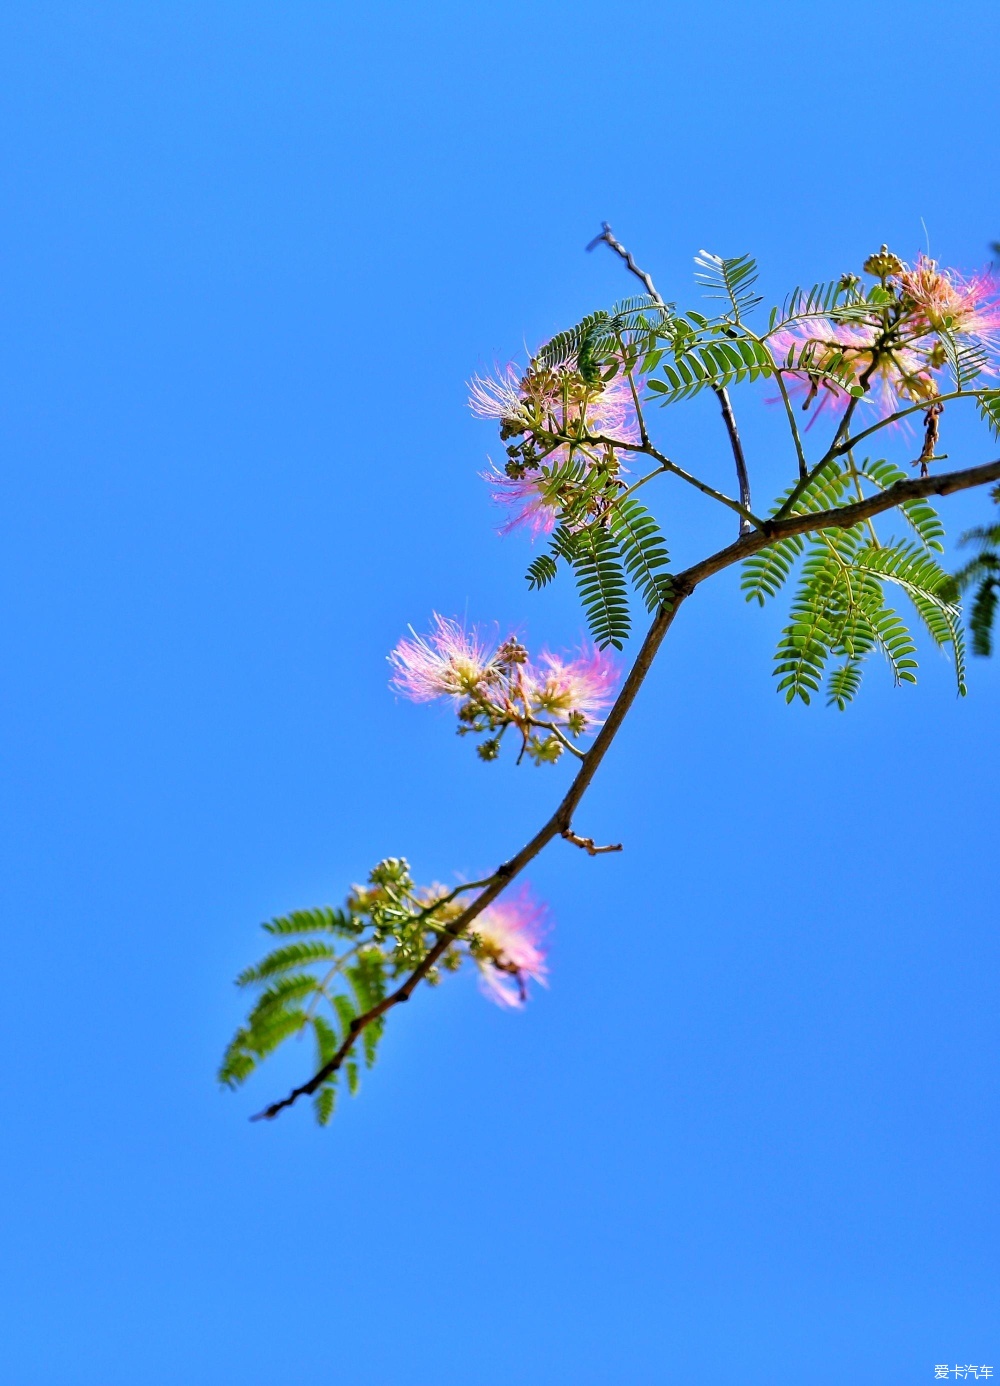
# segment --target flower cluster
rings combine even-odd
[[[814,419],[825,407],[862,394],[883,419],[908,406],[925,404],[935,411],[927,420],[928,438],[936,439],[936,420],[942,406],[934,404],[941,392],[941,372],[960,350],[976,348],[979,369],[996,375],[996,355],[1000,333],[1000,283],[986,271],[966,279],[922,254],[911,268],[884,247],[865,262],[864,270],[880,282],[866,294],[858,291],[859,281],[849,276],[844,285],[849,291],[845,304],[828,315],[812,315],[778,329],[769,339],[770,348],[791,390],[808,410],[815,402]]]
[[[491,488],[492,498],[509,512],[501,534],[525,526],[534,536],[552,531],[559,519],[583,500],[582,513],[600,513],[601,493],[618,491],[621,466],[613,443],[635,445],[640,438],[635,402],[642,383],[630,377],[623,361],[614,358],[597,366],[593,361],[548,368],[533,360],[525,373],[512,364],[490,377],[474,377],[470,384],[470,405],[476,417],[500,420],[500,436],[506,445],[507,461],[502,471],[495,467],[483,474]]]
[[[513,726],[521,737],[519,760],[526,754],[537,763],[553,763],[567,750],[582,755],[575,741],[596,722],[613,699],[618,675],[612,656],[589,646],[570,659],[543,651],[533,663],[527,650],[513,634],[494,647],[486,643],[476,628],[466,629],[460,622],[434,614],[431,634],[402,639],[388,658],[394,671],[390,686],[415,702],[449,697],[456,706],[460,734],[483,735],[477,751],[485,761],[497,758],[503,736]]]

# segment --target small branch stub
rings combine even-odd
[[[614,852],[619,852],[623,850],[623,843],[598,846],[592,838],[584,838],[574,833],[571,828],[564,828],[560,835],[566,840],[584,850],[591,856]]]

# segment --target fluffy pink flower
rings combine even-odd
[[[526,698],[537,712],[564,718],[573,712],[581,713],[590,721],[595,721],[614,699],[619,673],[617,664],[610,652],[591,647],[581,651],[577,657],[568,661],[546,651],[541,654],[538,666],[530,664],[525,667],[522,677]]]
[[[565,462],[571,453],[568,442],[553,447],[552,435],[577,432],[582,422],[588,434],[611,438],[626,444],[637,444],[641,438],[631,386],[623,373],[608,382],[589,387],[572,367],[550,369],[531,364],[523,375],[514,364],[498,368],[494,376],[475,376],[470,383],[470,407],[477,416],[501,421],[501,437],[523,439],[534,445],[540,467],[550,471]],[[503,534],[526,526],[534,536],[553,531],[560,511],[555,497],[546,495],[546,482],[539,469],[528,466],[521,476],[511,476],[495,467],[481,474],[490,486],[493,501],[507,508],[508,518],[499,531]],[[588,467],[592,460],[581,451],[575,455]],[[637,393],[642,389],[642,380],[636,380]]]
[[[631,389],[627,377],[620,373],[607,383],[585,388],[576,372],[568,368],[542,369],[532,366],[523,374],[513,362],[489,376],[475,375],[469,383],[469,403],[474,415],[481,418],[524,423],[530,432],[547,427],[553,432],[572,427],[583,415],[589,433],[609,435],[626,442],[639,442],[639,432]],[[636,380],[636,390],[641,391],[642,381]]]
[[[481,474],[491,487],[491,499],[508,510],[508,517],[498,532],[505,535],[518,528],[524,527],[530,531],[532,538],[553,532],[558,519],[558,510],[546,501],[539,489],[537,481],[529,475],[519,479],[512,478],[495,468]]]
[[[476,417],[487,419],[507,419],[519,417],[524,407],[520,386],[522,373],[514,363],[509,363],[504,367],[497,366],[494,376],[474,375],[469,383],[469,402],[471,410]]]
[[[483,642],[476,627],[466,630],[462,623],[433,613],[434,629],[426,639],[411,631],[413,638],[403,638],[387,658],[395,670],[389,686],[415,702],[428,701],[441,696],[464,697],[473,692],[477,686],[494,674],[492,660],[494,651]]]
[[[995,348],[1000,327],[1000,284],[992,273],[984,271],[967,278],[950,269],[939,270],[936,261],[921,254],[912,268],[907,268],[899,277],[899,283],[908,297],[913,301],[929,332],[936,332],[946,328],[955,334],[976,336],[986,344]]]
[[[839,355],[843,357],[837,371],[848,383],[857,384],[871,362],[871,348],[878,330],[871,324],[835,324],[823,319],[813,319],[778,331],[768,341],[778,366],[783,366],[792,352],[792,368],[785,368],[784,377],[791,397],[801,397],[814,411],[810,426],[827,405],[846,403],[850,397],[848,389],[831,378],[818,378],[814,371],[824,369]],[[885,417],[907,404],[931,400],[938,391],[924,356],[908,348],[899,348],[879,364],[863,399]]]
[[[541,942],[545,929],[546,909],[535,902],[526,889],[518,897],[488,906],[470,927],[476,938],[472,950],[479,970],[481,990],[492,1000],[502,1006],[520,1008],[528,998],[527,981],[533,980],[545,986],[548,971]]]

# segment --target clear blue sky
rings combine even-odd
[[[569,590],[527,594],[523,540],[498,541],[478,470],[496,439],[465,412],[464,379],[630,290],[611,255],[581,253],[606,217],[675,298],[688,296],[693,252],[757,253],[768,293],[850,269],[884,239],[910,256],[926,243],[944,260],[974,269],[1000,231],[994,162],[998,73],[992,5],[648,4],[22,3],[0,12],[0,475],[0,776],[5,957],[0,1378],[14,1386],[250,1386],[297,1380],[383,1386],[925,1383],[939,1361],[1000,1364],[997,1250],[998,981],[995,753],[1000,667],[978,662],[964,703],[929,652],[919,688],[894,691],[880,668],[849,715],[782,705],[769,672],[781,612],[744,607],[731,573],[690,602],[577,826],[627,843],[622,857],[591,860],[559,844],[531,875],[554,915],[552,986],[522,1016],[499,1013],[462,976],[393,1017],[379,1067],[325,1133],[300,1109],[267,1126],[246,1117],[309,1067],[304,1047],[237,1097],[218,1093],[213,1072],[241,1008],[230,979],[259,949],[258,920],[290,907],[336,901],[381,855],[405,853],[424,880],[493,868],[547,815],[569,771],[480,766],[445,716],[393,700],[385,652],[433,609],[519,624],[534,643],[573,644],[581,619]],[[664,439],[712,476],[729,475],[715,413],[697,404],[661,418]],[[693,557],[720,532],[701,505],[668,490],[660,511],[677,556]],[[771,416],[739,400],[758,496],[781,484]],[[987,461],[992,443],[946,417],[953,464]],[[966,496],[942,507],[956,533],[987,508]]]

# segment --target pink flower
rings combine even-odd
[[[413,638],[403,638],[388,657],[395,671],[389,686],[415,702],[428,701],[441,696],[464,697],[472,693],[481,684],[495,677],[496,672],[492,662],[494,651],[484,644],[476,627],[468,631],[456,620],[451,620],[433,613],[435,628],[426,640],[411,630]]]
[[[546,917],[545,908],[534,901],[526,888],[518,897],[490,905],[476,919],[469,930],[473,937],[470,949],[479,969],[481,990],[496,1004],[519,1009],[528,998],[527,984],[530,979],[547,986],[547,968],[541,943]]]
[[[533,362],[523,375],[514,363],[498,368],[493,376],[474,375],[469,384],[471,410],[477,417],[524,425],[527,432],[572,432],[582,419],[589,434],[611,435],[624,442],[639,442],[639,433],[631,387],[626,376],[621,372],[609,381],[587,386],[573,367],[541,368]],[[636,380],[636,390],[641,393],[642,381]]]
[[[496,367],[496,375],[483,377],[475,374],[469,383],[470,395],[469,400],[470,408],[476,417],[490,419],[511,419],[519,417],[524,407],[520,388],[521,372],[513,362],[504,367]]]
[[[577,658],[567,661],[544,650],[540,657],[540,667],[530,664],[524,668],[523,683],[526,698],[537,712],[564,718],[574,712],[582,715],[589,721],[595,721],[614,699],[619,672],[617,664],[610,652],[591,647],[581,651]]]
[[[992,273],[985,270],[966,279],[953,269],[939,270],[933,259],[920,254],[914,267],[905,269],[899,277],[899,283],[907,297],[911,299],[929,332],[947,330],[955,334],[976,336],[995,349],[1000,328],[1000,284]]]
[[[474,376],[470,384],[470,407],[478,417],[500,420],[502,438],[508,441],[509,468],[502,471],[495,467],[482,474],[491,487],[492,499],[510,512],[500,531],[503,535],[524,525],[534,536],[553,531],[562,507],[548,477],[574,454],[588,472],[596,460],[594,451],[600,444],[572,448],[569,439],[582,435],[611,438],[628,446],[641,441],[631,384],[622,372],[609,381],[587,384],[577,370],[569,365],[556,368],[540,367],[534,360],[523,375],[513,363],[498,369],[493,377]],[[637,394],[644,382],[635,380]]]
[[[819,317],[781,329],[768,340],[776,363],[781,368],[791,396],[803,398],[803,408],[814,407],[813,423],[826,406],[845,403],[850,399],[849,386],[858,384],[872,360],[872,346],[880,330],[873,324],[832,323]],[[924,355],[907,347],[899,347],[879,361],[863,401],[873,405],[884,418],[907,404],[933,400],[938,390]],[[838,358],[837,375],[846,383],[816,373],[828,369]],[[791,352],[791,366],[784,366]]]
[[[505,535],[522,526],[529,530],[533,539],[542,534],[550,534],[556,526],[559,512],[556,507],[547,502],[539,489],[538,480],[529,474],[520,479],[513,478],[494,468],[480,475],[490,484],[491,498],[496,504],[506,507],[509,513],[499,532]]]

